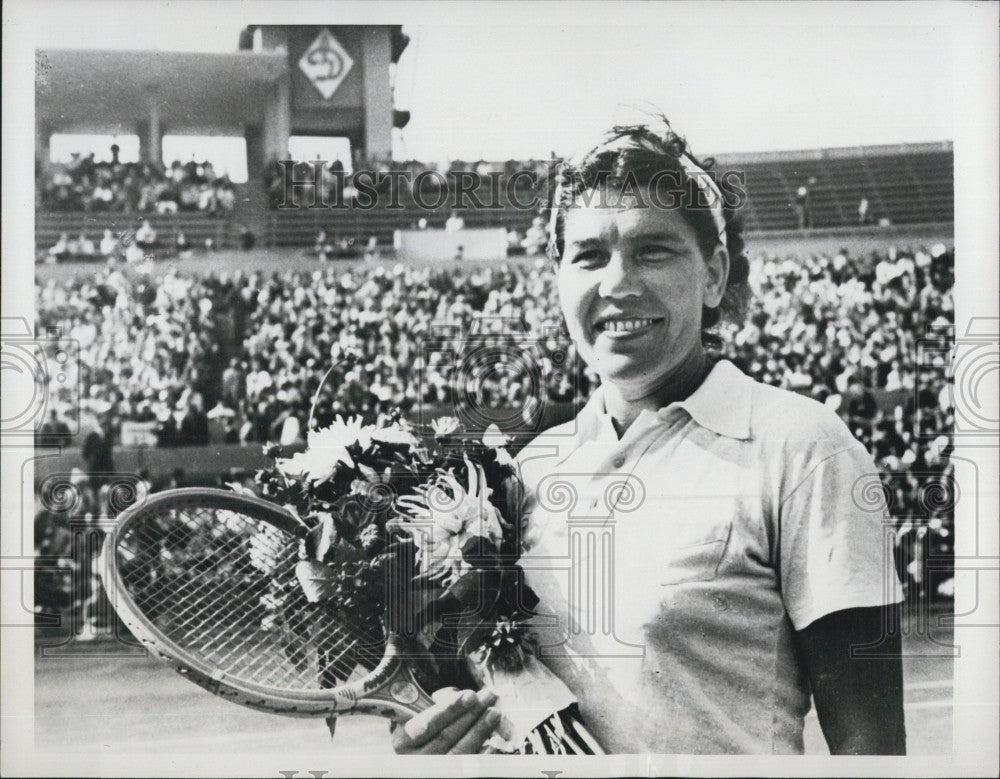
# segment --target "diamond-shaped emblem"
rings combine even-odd
[[[324,99],[328,100],[334,94],[353,67],[354,61],[343,47],[327,28],[323,28],[313,42],[306,50],[299,61],[299,67]]]

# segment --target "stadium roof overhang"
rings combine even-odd
[[[44,50],[36,55],[36,123],[45,125],[50,132],[107,132],[130,133],[149,117],[152,103],[156,103],[159,119],[165,131],[211,134],[260,122],[273,84],[287,69],[286,55],[282,52],[242,52],[216,54],[150,51]]]

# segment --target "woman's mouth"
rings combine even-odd
[[[593,327],[595,333],[616,340],[624,340],[637,337],[647,333],[663,320],[663,318],[609,318],[598,320]]]

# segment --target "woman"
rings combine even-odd
[[[549,226],[550,254],[558,266],[559,302],[578,352],[603,380],[575,420],[543,433],[518,456],[529,492],[526,508],[531,551],[522,560],[530,584],[542,600],[534,629],[542,659],[577,694],[586,725],[611,753],[795,754],[803,752],[803,721],[812,697],[832,754],[902,754],[905,748],[898,613],[899,589],[892,562],[892,545],[874,463],[834,413],[810,399],[759,384],[706,350],[706,332],[724,317],[738,318],[747,294],[748,265],[735,209],[665,121],[663,128],[616,127],[605,141],[559,171]],[[483,700],[453,692],[393,734],[396,751],[474,751],[492,716]]]

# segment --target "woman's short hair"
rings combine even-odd
[[[695,233],[699,247],[706,260],[711,257],[719,243],[723,241],[730,258],[730,269],[725,292],[719,307],[703,309],[702,330],[711,329],[723,319],[737,324],[743,321],[749,296],[749,263],[745,253],[742,220],[738,212],[743,199],[723,197],[714,179],[708,183],[715,161],[711,159],[699,160],[691,152],[685,139],[674,132],[666,118],[658,117],[663,126],[653,129],[645,124],[615,126],[599,144],[586,153],[562,162],[553,168],[550,179],[548,207],[549,227],[548,255],[558,262],[564,250],[565,214],[581,193],[597,191],[594,197],[614,198],[637,187],[659,186],[665,181],[672,186],[671,207],[676,208]],[[706,207],[714,190],[722,209]],[[650,207],[666,207],[658,197]]]

